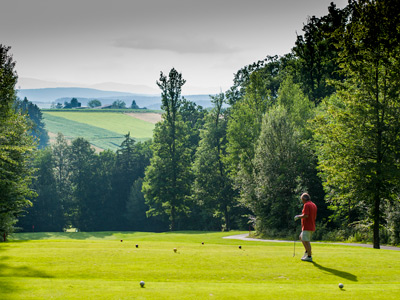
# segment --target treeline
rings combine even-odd
[[[67,225],[86,230],[122,230],[247,229],[249,222],[261,235],[282,236],[294,233],[293,216],[301,209],[300,194],[307,190],[318,207],[318,223],[315,238],[334,239],[372,240],[376,249],[382,242],[396,244],[400,241],[399,189],[400,185],[400,123],[400,31],[400,3],[395,0],[351,0],[343,10],[330,5],[326,16],[309,18],[290,53],[281,57],[271,56],[242,68],[235,74],[233,86],[226,92],[212,97],[214,108],[205,110],[181,97],[181,88],[186,83],[181,74],[173,68],[167,75],[161,73],[157,83],[161,90],[163,118],[156,126],[152,142],[135,144],[128,136],[119,151],[96,154],[85,140],[79,139],[67,145],[60,135],[56,145],[35,154],[36,175],[32,187],[40,196],[31,199],[34,205],[20,221],[27,231],[44,194],[50,195],[45,200],[57,205],[61,222],[55,230],[60,230]],[[60,174],[61,156],[55,151],[62,143],[67,150],[69,167]],[[34,222],[46,214],[40,211]]]
[[[145,230],[156,231],[165,230],[165,227],[161,221],[146,217],[147,210],[141,190],[145,170],[151,156],[150,142],[137,143],[128,135],[117,152],[107,151],[95,153],[89,142],[81,138],[76,139],[69,143],[62,134],[58,134],[55,143],[50,147],[36,152],[33,160],[34,176],[31,187],[38,195],[31,199],[32,205],[24,216],[20,218],[18,225],[25,231],[60,231],[72,227],[84,231],[127,230]]]
[[[61,102],[56,103],[58,104],[54,103],[51,106],[52,109],[72,109],[83,108],[81,102],[79,102],[77,98],[73,98],[69,101],[64,101],[64,106]],[[107,105],[106,107],[112,109],[128,109],[126,108],[135,109],[141,109],[138,105],[137,105],[135,100],[132,100],[131,106],[127,107],[125,102],[121,100],[115,100],[111,105]],[[102,104],[100,100],[96,99],[91,99],[93,100],[88,101],[87,106],[89,108],[101,108]],[[148,108],[143,107],[142,109],[146,109]]]

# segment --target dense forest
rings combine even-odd
[[[118,151],[95,152],[86,140],[79,138],[68,143],[60,133],[54,145],[49,145],[39,110],[26,99],[22,101],[16,99],[15,87],[17,76],[10,48],[0,44],[0,228],[4,237],[15,230],[32,231],[60,231],[71,228],[87,231],[127,230],[134,231],[209,230],[255,229],[257,234],[272,237],[292,236],[296,225],[292,218],[301,211],[300,194],[307,191],[318,207],[316,239],[371,241],[376,249],[383,243],[398,244],[400,240],[400,68],[400,3],[396,0],[350,0],[346,8],[338,9],[332,2],[325,16],[308,18],[290,53],[282,56],[268,56],[237,71],[231,89],[211,97],[214,107],[206,110],[181,96],[181,89],[185,82],[183,75],[173,68],[168,74],[161,73],[157,83],[161,91],[163,115],[162,121],[156,124],[152,141],[136,142],[127,134]]]

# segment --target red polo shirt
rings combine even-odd
[[[309,201],[304,204],[302,212],[304,215],[308,215],[308,217],[307,218],[303,218],[301,219],[302,225],[302,230],[313,231],[315,231],[315,223],[317,212],[317,206],[311,201]]]

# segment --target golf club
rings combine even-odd
[[[294,244],[293,253],[293,257],[295,257],[295,249],[296,235],[296,225],[295,223],[294,230],[295,228],[294,233]]]

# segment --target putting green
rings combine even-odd
[[[398,299],[400,295],[400,252],[338,245],[314,244],[314,263],[307,263],[300,260],[302,254],[301,243],[296,244],[297,256],[293,257],[293,242],[280,243],[228,240],[221,237],[240,233],[179,232],[175,233],[126,233],[103,232],[99,233],[43,233],[14,235],[14,241],[0,244],[0,299],[339,299]],[[142,289],[139,284],[142,279],[146,286]],[[344,289],[337,288],[340,282],[344,284]]]

